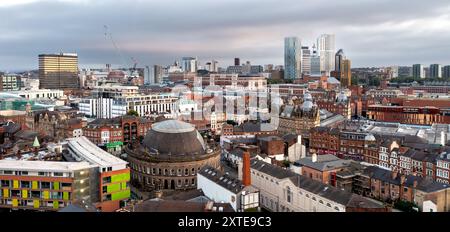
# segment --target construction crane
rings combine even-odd
[[[105,28],[104,36],[105,34],[106,39],[110,40],[113,45],[116,52],[120,58],[122,63],[123,67],[127,67],[128,66],[121,51],[117,45],[113,38],[112,33],[109,32],[109,29],[107,25],[104,25],[104,30]]]

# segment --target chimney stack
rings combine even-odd
[[[244,186],[248,186],[251,185],[250,165],[250,154],[249,152],[245,152],[244,151],[243,156],[242,177],[242,181]]]
[[[312,161],[313,163],[317,162],[317,154],[315,153],[313,154],[312,155]]]

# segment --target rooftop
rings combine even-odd
[[[15,160],[0,160],[0,170],[9,170],[14,171],[19,169],[23,171],[38,172],[42,171],[45,172],[65,172],[78,170],[93,167],[87,162],[66,162],[44,161],[37,161]]]
[[[102,167],[112,166],[117,165],[125,165],[128,163],[121,159],[116,157],[105,151],[100,148],[87,139],[87,138],[83,136],[81,137],[68,139],[68,143],[69,147],[75,151],[77,155],[91,163],[96,164]]]
[[[316,170],[323,171],[333,170],[338,169],[349,166],[352,162],[351,160],[344,160],[337,157],[333,155],[318,155],[317,157],[317,161],[315,162],[312,161],[312,157],[306,157],[299,160],[295,162],[297,164],[301,166],[305,166]]]

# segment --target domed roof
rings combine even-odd
[[[301,107],[302,111],[310,111],[314,106],[314,104],[310,101],[305,101],[302,105]]]
[[[180,155],[191,154],[202,154],[205,152],[206,148],[203,138],[193,125],[181,121],[175,120],[167,120],[153,124],[152,128],[149,130],[143,141],[143,145],[147,148],[152,151],[157,151],[162,154]]]
[[[340,102],[346,102],[348,99],[347,95],[343,92],[340,92],[337,97],[337,101]]]
[[[305,93],[303,96],[303,100],[306,101],[312,101],[313,99],[311,94],[309,93]]]
[[[376,141],[376,138],[373,136],[375,135],[369,134],[365,136],[365,141]]]

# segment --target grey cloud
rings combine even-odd
[[[203,62],[207,59],[218,59],[222,66],[230,65],[234,56],[260,64],[268,63],[283,64],[283,37],[294,35],[301,37],[310,46],[320,33],[336,33],[337,47],[342,48],[353,61],[353,66],[363,66],[438,62],[439,63],[450,63],[448,42],[450,38],[450,31],[431,30],[423,34],[416,34],[409,32],[415,28],[395,31],[381,30],[379,26],[388,23],[395,25],[416,20],[434,19],[443,15],[449,15],[450,4],[447,0],[425,1],[415,0],[411,1],[363,0],[334,1],[326,0],[307,1],[289,0],[278,1],[274,0],[221,1],[199,0],[194,1],[174,0],[145,1],[133,0],[122,1],[96,0],[89,3],[44,1],[23,5],[0,8],[0,14],[4,20],[0,20],[0,70],[19,68],[37,68],[37,54],[63,51],[79,53],[81,67],[107,63],[122,64],[111,43],[104,36],[103,25],[107,24],[123,54],[131,64],[129,57],[136,57],[142,64],[168,64],[182,56],[198,56]],[[427,25],[419,25],[417,30],[427,29]]]

